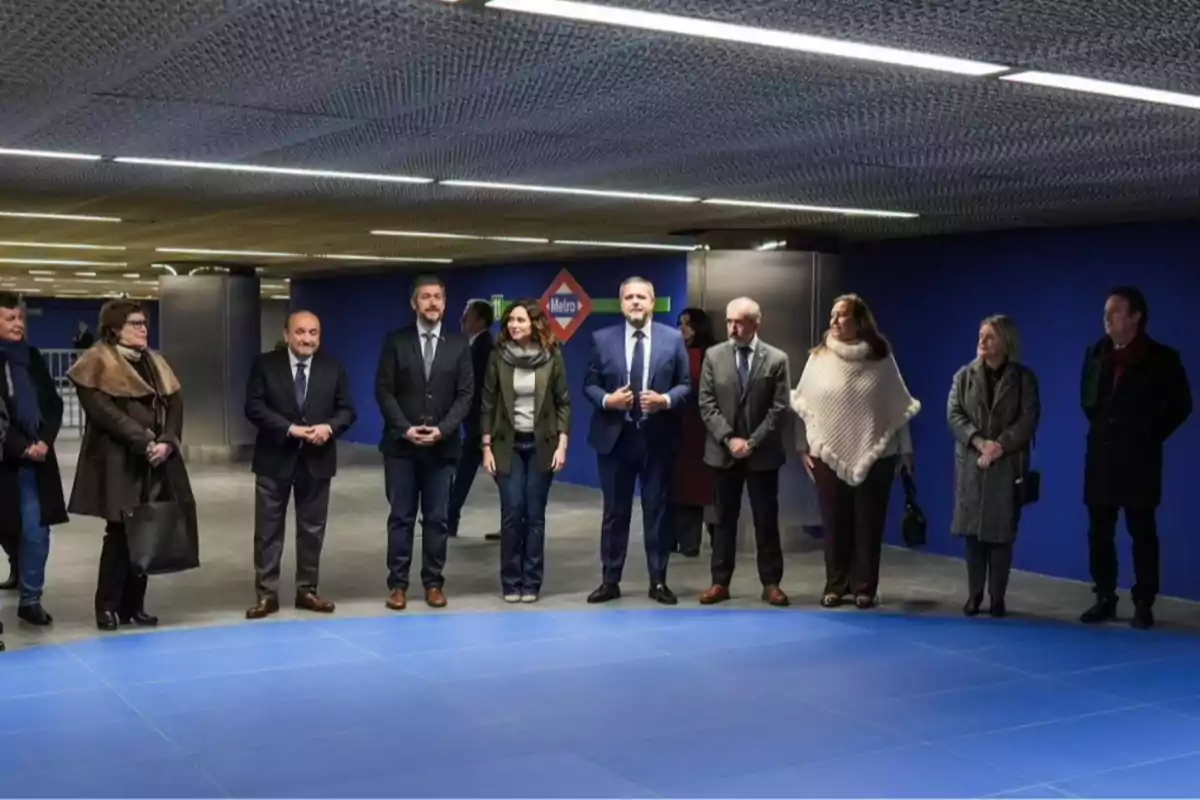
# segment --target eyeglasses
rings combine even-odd
[[[125,324],[130,327],[137,328],[143,328],[143,329],[148,327],[148,320],[127,320]]]

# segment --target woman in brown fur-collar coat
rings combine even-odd
[[[100,560],[95,606],[97,625],[102,630],[115,630],[119,624],[157,625],[157,618],[145,612],[144,601],[147,579],[132,568],[122,512],[148,500],[151,481],[162,486],[176,502],[195,503],[185,464],[179,452],[184,415],[179,382],[163,356],[147,348],[148,320],[140,304],[124,299],[107,302],[99,314],[100,341],[83,354],[69,372],[87,421],[68,510],[73,514],[98,517],[108,522]]]

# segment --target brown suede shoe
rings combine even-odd
[[[278,599],[274,597],[259,598],[255,605],[246,611],[246,618],[252,620],[264,618],[279,611],[279,606]]]
[[[394,589],[385,604],[389,609],[399,611],[403,610],[407,607],[406,592],[404,589]]]
[[[700,596],[699,601],[701,605],[711,605],[726,601],[730,599],[730,595],[728,587],[717,584],[714,584]]]
[[[296,596],[295,607],[301,610],[306,610],[319,613],[333,613],[335,609],[335,604],[331,601],[322,598],[314,592],[306,592]]]
[[[764,586],[762,597],[763,601],[773,606],[782,607],[790,606],[790,601],[787,595],[776,585]]]
[[[447,600],[441,588],[426,588],[425,598],[428,605],[434,608],[441,608],[447,606]]]

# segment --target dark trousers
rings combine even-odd
[[[443,571],[447,554],[447,516],[449,499],[455,468],[454,462],[428,458],[386,458],[385,463],[385,484],[390,510],[387,522],[388,532],[388,588],[407,590],[413,553],[415,523],[419,507],[422,519],[422,584],[427,589],[444,586]]]
[[[714,469],[716,505],[718,521],[714,529],[711,568],[713,584],[728,587],[735,568],[738,527],[744,487],[749,496],[755,532],[759,578],[764,586],[778,586],[783,576],[783,560],[778,519],[779,513],[778,491],[779,470],[751,471],[744,462],[727,469]]]
[[[461,454],[453,479],[448,508],[448,532],[450,536],[457,536],[463,508],[482,462],[482,441],[480,436],[469,436],[464,438]]]
[[[1135,604],[1148,607],[1153,605],[1159,590],[1159,545],[1155,508],[1127,508],[1124,512],[1126,527],[1133,541],[1133,562],[1136,582],[1131,593]],[[1118,507],[1089,506],[1089,543],[1090,569],[1097,597],[1102,600],[1115,600],[1117,596],[1118,572],[1118,560],[1115,541]]]
[[[705,524],[705,507],[673,503],[670,510],[670,520],[667,526],[669,537],[665,544],[669,552],[677,551],[689,556],[697,556],[700,551],[704,529],[709,528],[711,540],[712,526]]]
[[[289,496],[294,495],[296,526],[296,567],[295,590],[297,595],[316,592],[319,578],[319,564],[325,536],[330,494],[330,480],[313,478],[305,465],[301,463],[292,478],[280,479],[260,475],[256,477],[254,556],[257,595],[261,598],[277,597],[285,536],[286,518]]]
[[[95,609],[98,613],[104,611],[117,613],[121,618],[128,618],[144,610],[144,599],[147,587],[147,577],[137,573],[132,564],[125,527],[122,523],[108,522],[101,552],[97,587],[95,599]]]
[[[516,442],[509,472],[497,477],[501,503],[501,585],[504,594],[536,595],[540,593],[544,571],[545,513],[554,472],[540,470],[536,462],[536,444],[532,440]]]
[[[816,458],[814,474],[822,518],[826,574],[825,594],[874,597],[878,589],[882,544],[891,489],[895,474],[897,457],[893,456],[877,460],[860,486],[852,486],[839,478],[833,470]]]
[[[643,431],[627,423],[611,454],[598,456],[603,502],[601,549],[603,584],[615,585],[620,583],[627,552],[635,486],[640,482],[645,548],[651,584],[665,583],[669,556],[665,545],[668,535],[666,531],[669,515],[669,492],[674,453],[663,453],[660,444],[657,449],[648,447]]]
[[[989,590],[990,597],[993,602],[1004,602],[1012,564],[1014,546],[1010,543],[997,543],[980,541],[977,536],[965,536],[965,557],[968,574],[968,593],[971,598],[982,597],[986,586]]]

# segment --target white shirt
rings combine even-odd
[[[740,366],[737,362],[740,357],[739,350],[744,346],[749,348],[750,352],[747,358],[747,374],[752,374],[755,356],[759,340],[756,334],[753,339],[745,345],[741,345],[733,340],[729,341],[734,350],[735,360],[735,366]]]
[[[469,345],[473,345],[476,340],[481,336],[484,331],[478,331],[468,336]]]
[[[625,354],[627,367],[631,367],[634,357],[635,346],[637,341],[636,332],[640,330],[644,335],[642,340],[643,344],[643,371],[641,384],[644,391],[650,390],[649,384],[650,368],[652,357],[652,322],[648,320],[643,328],[637,329],[626,320],[625,327]],[[668,410],[671,406],[671,398],[664,394]],[[626,383],[632,384],[632,375],[626,374]],[[611,393],[605,395],[604,401],[606,406]]]
[[[305,397],[306,397],[308,385],[311,380],[311,356],[303,358],[298,357],[289,347],[288,353],[291,372],[294,382],[296,378],[298,370],[298,365],[303,364],[305,368]]]

